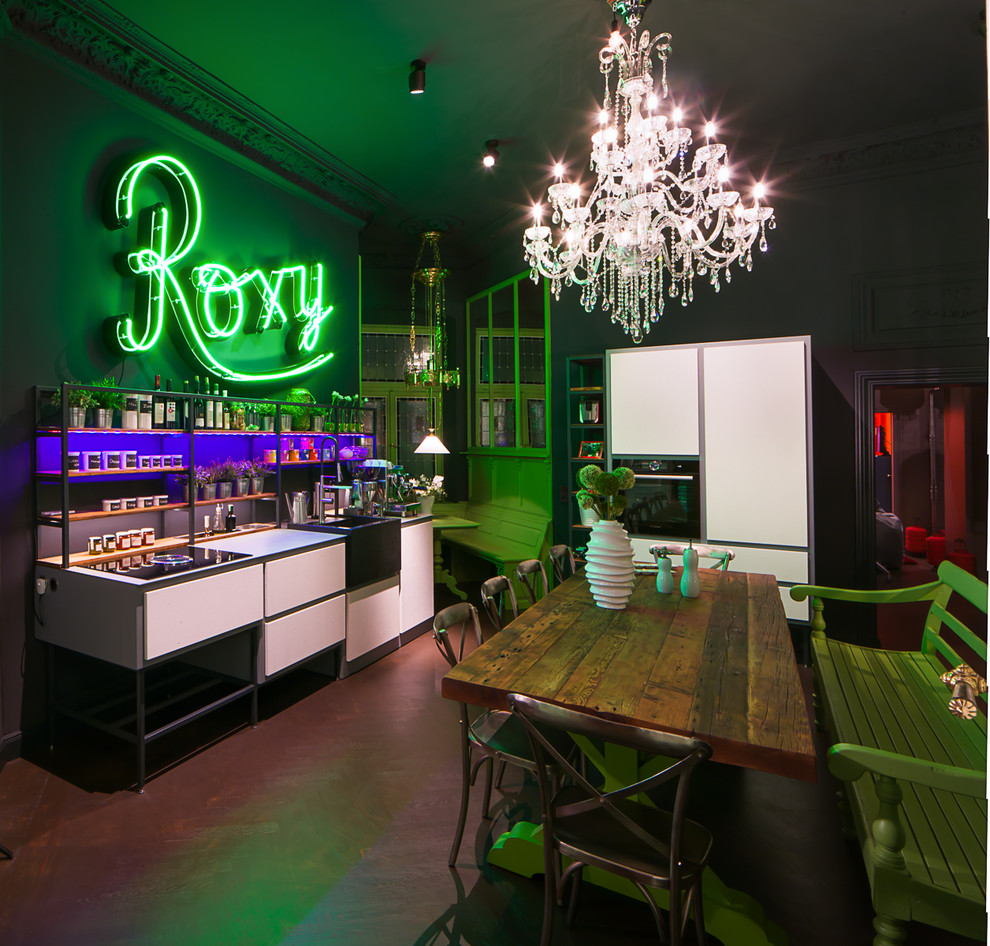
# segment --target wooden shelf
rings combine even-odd
[[[91,555],[86,552],[70,553],[68,567],[91,564],[101,564],[129,557],[168,550],[189,545],[188,535],[178,537],[168,537],[157,539],[153,545],[143,545],[139,548],[96,555]],[[192,544],[201,544],[212,541],[216,538],[271,530],[276,528],[275,523],[252,523],[237,527],[234,533],[219,533],[215,536],[207,536],[203,533],[197,533]],[[62,568],[62,555],[39,559],[38,563]]]
[[[572,387],[569,389],[570,393],[603,393],[605,389],[601,386],[588,386],[586,387]]]
[[[188,473],[188,467],[156,467],[154,468],[123,468],[103,470],[71,470],[67,472],[70,479],[90,478],[100,476],[113,476],[142,474],[147,475],[160,475],[164,473]],[[40,477],[62,477],[61,471],[53,470],[37,471],[36,475]]]
[[[163,435],[180,436],[187,435],[188,431],[184,428],[162,429],[157,429],[107,428],[69,427],[67,433],[104,434],[151,435]],[[37,428],[38,432],[44,434],[61,434],[61,426],[42,426]]]
[[[143,513],[151,513],[163,511],[188,508],[188,502],[179,502],[160,505],[140,507],[133,509],[124,509],[113,511],[94,510],[74,513],[70,513],[68,517],[69,522],[128,516]],[[275,493],[261,493],[246,495],[195,501],[194,506],[212,506],[218,502],[225,503],[235,503],[253,500],[275,498]],[[61,521],[61,514],[51,516],[43,516],[43,519]]]

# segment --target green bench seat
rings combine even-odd
[[[493,503],[469,503],[447,503],[434,506],[434,516],[450,515],[478,522],[478,529],[451,530],[443,533],[443,540],[459,552],[474,556],[492,564],[497,574],[504,574],[516,582],[515,569],[520,562],[536,558],[547,564],[551,524],[550,517],[541,511],[531,511]],[[520,606],[525,606],[529,599],[522,586],[518,584],[516,591]]]
[[[987,735],[985,695],[979,698],[979,713],[969,721],[951,714],[948,705],[952,693],[940,677],[944,671],[974,658],[978,673],[986,674],[986,642],[959,618],[960,598],[987,614],[987,585],[948,561],[941,563],[937,581],[905,590],[859,591],[797,585],[790,593],[799,602],[811,595],[813,612],[811,643],[816,721],[835,740],[827,755],[830,771],[845,784],[841,805],[849,833],[858,837],[876,912],[874,946],[898,946],[906,941],[906,922],[913,920],[981,940],[986,940],[987,803],[986,798]],[[919,652],[893,651],[846,643],[826,637],[822,605],[825,598],[889,606],[900,602],[931,601]]]

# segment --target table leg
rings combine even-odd
[[[445,585],[453,593],[462,600],[466,601],[469,597],[457,586],[455,577],[447,570],[443,566],[441,542],[439,535],[434,537],[434,583]]]
[[[728,946],[785,946],[788,937],[780,927],[766,919],[762,906],[747,894],[727,887],[709,867],[703,875],[702,892],[706,930]],[[488,856],[489,863],[529,878],[543,872],[542,826],[527,822],[519,822],[496,840]],[[576,736],[587,758],[605,777],[606,786],[628,785],[651,773],[639,769],[636,753],[615,745],[596,746]],[[610,873],[586,867],[583,878],[589,882],[639,900],[642,896],[630,882]],[[668,892],[658,890],[653,893],[662,910],[668,907]]]

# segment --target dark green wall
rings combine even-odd
[[[149,387],[157,374],[177,380],[204,373],[173,330],[153,354],[123,359],[105,348],[100,329],[105,317],[135,311],[134,279],[123,279],[114,268],[114,255],[129,248],[130,231],[108,231],[103,214],[105,192],[128,159],[166,153],[185,161],[197,179],[203,199],[203,232],[187,262],[221,261],[235,269],[322,262],[325,268],[325,299],[336,306],[323,336],[336,356],[327,367],[300,381],[322,399],[332,390],[357,391],[358,271],[358,224],[294,191],[251,172],[246,163],[193,132],[159,118],[155,112],[121,92],[77,75],[9,38],[0,40],[0,425],[0,593],[4,618],[0,628],[0,733],[7,735],[38,724],[38,653],[30,642],[33,541],[30,482],[31,387],[112,374],[126,386]],[[287,385],[246,388],[227,383],[231,393],[271,394]],[[26,639],[27,685],[22,688],[20,667]]]

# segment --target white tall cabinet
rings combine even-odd
[[[812,528],[810,337],[802,336],[696,345],[648,347],[607,352],[607,373],[610,458],[699,456],[701,473],[701,541],[734,549],[733,569],[776,575],[789,620],[808,620],[807,604],[790,600],[788,586],[813,580]],[[637,559],[649,560],[648,546],[662,537],[633,537]]]

